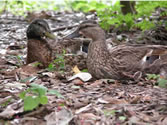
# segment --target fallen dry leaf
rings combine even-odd
[[[82,72],[81,72],[77,74],[68,79],[68,81],[75,80],[73,79],[79,78],[83,81],[85,82],[89,81],[92,77],[90,73]]]
[[[76,66],[72,69],[75,74],[77,74],[81,72],[77,66]]]
[[[58,111],[56,111],[56,110],[45,117],[45,119],[47,123],[47,125],[65,125],[70,124],[68,123],[72,120],[73,116],[72,112],[69,110],[64,108]]]
[[[6,119],[5,118],[9,119],[13,117],[13,115],[17,114],[21,112],[23,112],[23,107],[18,110],[14,110],[13,107],[13,105],[16,105],[14,104],[7,106],[5,110],[4,111],[0,113],[0,118]],[[17,102],[20,103],[20,101]]]
[[[105,101],[111,104],[130,104],[124,99],[119,99],[107,96],[106,96],[102,99]]]
[[[93,104],[88,104],[88,105],[77,110],[76,110],[75,114],[78,114],[85,111],[89,110],[92,105]]]

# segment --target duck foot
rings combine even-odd
[[[142,72],[140,71],[135,72],[133,75],[131,75],[125,72],[122,73],[122,75],[128,79],[136,81],[139,81],[140,80],[142,76]]]

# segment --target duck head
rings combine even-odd
[[[26,35],[27,33],[27,38],[30,39],[42,39],[46,38],[55,39],[56,37],[51,31],[48,24],[45,20],[39,19],[35,19],[37,20],[32,21],[28,28],[27,27]]]
[[[65,38],[69,39],[81,36],[81,35],[86,37],[89,38],[90,38],[94,41],[102,41],[106,39],[105,37],[105,33],[99,26],[95,21],[84,21],[84,22],[80,24],[80,25],[74,32],[70,34],[66,37]]]

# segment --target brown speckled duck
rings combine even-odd
[[[94,77],[98,79],[105,78],[110,79],[123,80],[130,79],[134,79],[138,76],[145,75],[143,74],[149,73],[160,74],[165,77],[167,76],[167,46],[155,45],[120,45],[110,48],[107,46],[106,42],[105,33],[99,26],[99,25],[88,22],[89,23],[81,23],[77,30],[71,35],[75,37],[75,34],[81,34],[84,36],[92,39],[92,41],[89,45],[88,50],[87,64],[88,70],[92,75]],[[69,35],[70,38],[72,36],[70,35]]]

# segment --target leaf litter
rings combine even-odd
[[[27,125],[31,124],[54,125],[101,125],[105,124],[107,125],[134,124],[138,125],[155,124],[167,125],[167,89],[155,86],[155,80],[144,79],[136,83],[130,81],[125,84],[119,81],[103,79],[97,80],[92,80],[90,74],[84,73],[77,70],[72,71],[73,66],[63,73],[58,71],[49,71],[45,69],[41,70],[31,64],[24,67],[26,56],[26,29],[29,23],[25,20],[31,21],[35,17],[36,13],[32,13],[26,20],[23,19],[18,19],[18,17],[8,14],[8,18],[3,18],[7,14],[3,13],[1,16],[0,33],[0,68],[0,123],[4,124],[8,123],[14,125],[19,124],[23,124]],[[58,39],[64,36],[72,30],[82,21],[91,17],[91,19],[98,19],[94,14],[86,15],[82,13],[61,13],[47,12],[43,11],[38,17],[47,19],[52,29],[57,35]],[[51,91],[47,93],[48,100],[48,104],[44,105],[40,105],[32,111],[25,112],[23,109],[23,102],[19,97],[20,93],[28,88],[31,83],[35,83],[46,87]],[[125,36],[131,42],[136,40],[136,38],[141,32],[137,31],[133,34],[129,33],[120,35],[114,34],[107,34],[109,39],[112,35],[112,40],[121,40],[120,37]],[[146,40],[143,36],[143,41],[146,42]],[[147,35],[148,40],[149,35]],[[10,19],[10,15],[12,19]]]

